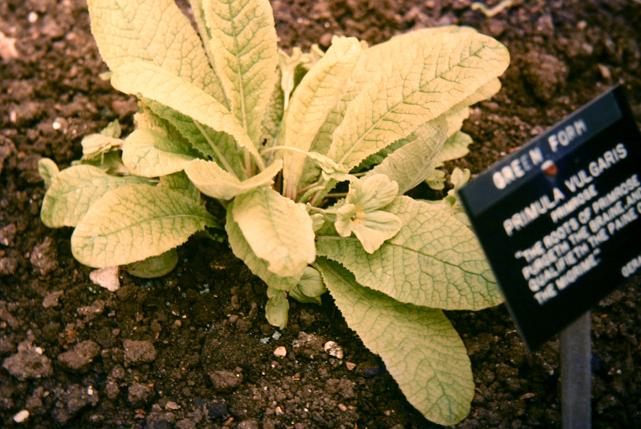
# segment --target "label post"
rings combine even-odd
[[[591,429],[591,313],[587,312],[582,316],[562,331],[560,335],[561,375],[562,425],[563,429]]]

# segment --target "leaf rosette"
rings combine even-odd
[[[415,200],[403,194],[422,183],[439,190],[445,187],[445,162],[466,155],[471,138],[459,130],[469,113],[469,106],[496,93],[510,56],[502,44],[469,28],[451,26],[413,31],[372,47],[352,37],[334,37],[328,50],[280,52],[269,0],[190,0],[196,30],[173,0],[88,0],[92,32],[116,89],[140,98],[133,133],[123,137],[118,122],[83,139],[83,158],[61,172],[52,160],[42,160],[38,168],[48,187],[40,216],[48,227],[75,227],[71,241],[73,255],[84,264],[96,268],[120,266],[131,275],[150,278],[167,274],[179,260],[175,249],[199,231],[206,236],[225,234],[232,252],[268,286],[265,314],[271,325],[286,327],[290,299],[317,304],[328,291],[349,324],[372,351],[379,354],[410,402],[429,419],[442,424],[454,424],[466,416],[474,393],[470,364],[461,340],[441,310],[476,310],[499,304],[502,300],[483,253],[452,192],[442,201]],[[450,180],[457,188],[470,176],[457,169]],[[212,199],[226,210],[225,217],[210,211]]]

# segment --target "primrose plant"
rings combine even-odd
[[[471,139],[459,130],[471,105],[496,93],[501,86],[497,78],[508,67],[509,55],[504,45],[469,28],[449,27],[418,30],[370,47],[353,37],[334,37],[328,50],[279,52],[272,12],[268,0],[191,0],[195,27],[172,0],[88,0],[92,31],[115,88],[140,99],[133,133],[121,139],[118,123],[83,140],[83,158],[60,172],[50,159],[39,164],[48,187],[40,217],[48,227],[76,227],[71,238],[72,253],[81,263],[96,268],[120,266],[136,276],[151,277],[167,274],[177,264],[176,248],[198,231],[225,230],[230,248],[267,286],[266,318],[275,326],[286,326],[290,298],[306,303],[316,303],[327,290],[347,321],[369,349],[380,355],[409,401],[429,419],[440,424],[452,424],[467,416],[474,390],[469,358],[462,342],[442,310],[479,310],[502,302],[487,262],[453,193],[441,201],[416,200],[403,194],[424,182],[436,189],[444,188],[443,162],[465,155]],[[458,186],[467,176],[457,169],[452,180]]]

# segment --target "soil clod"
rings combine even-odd
[[[5,359],[2,366],[13,376],[20,380],[35,379],[52,376],[53,372],[50,360],[45,355],[40,353],[31,347],[28,347]]]
[[[209,373],[209,376],[215,391],[220,392],[230,391],[236,389],[242,382],[243,378],[241,373],[235,373],[235,372],[220,370],[222,371],[213,371]]]
[[[58,355],[58,362],[66,369],[76,372],[82,372],[86,371],[93,360],[100,352],[100,346],[95,342],[91,340],[87,340],[79,343],[71,350]]]
[[[150,341],[126,340],[123,341],[124,351],[124,360],[126,366],[130,366],[153,362],[156,358],[157,353],[155,347]]]

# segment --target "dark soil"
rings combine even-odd
[[[253,428],[342,428],[434,427],[408,404],[378,358],[367,351],[347,326],[328,296],[321,307],[293,305],[289,328],[279,333],[264,322],[265,289],[223,245],[195,239],[180,250],[181,262],[176,272],[160,280],[144,281],[121,275],[122,288],[114,294],[91,284],[88,269],[75,262],[70,253],[69,230],[48,230],[37,217],[45,188],[36,171],[37,160],[46,155],[65,167],[80,154],[79,139],[118,117],[130,130],[135,101],[114,91],[98,76],[105,69],[92,42],[84,0],[1,0],[0,31],[15,42],[15,58],[5,38],[0,36],[0,331],[0,426],[48,427]],[[448,24],[467,24],[498,38],[509,47],[513,57],[501,94],[477,107],[464,127],[476,140],[469,157],[457,164],[478,172],[618,81],[626,87],[638,121],[641,117],[641,4],[633,0],[517,1],[492,19],[471,8],[471,1],[327,0],[273,0],[282,46],[328,44],[332,33],[352,34],[374,44],[411,28]],[[467,345],[474,368],[476,391],[471,414],[458,428],[551,428],[560,426],[558,341],[550,341],[539,352],[528,355],[503,305],[490,311],[449,313]],[[593,311],[593,411],[595,428],[641,428],[641,294],[636,283],[620,289]],[[344,360],[329,356],[322,347],[330,339],[343,346]],[[20,425],[12,420],[23,409],[31,415]],[[285,358],[273,354],[278,346],[286,347]]]

